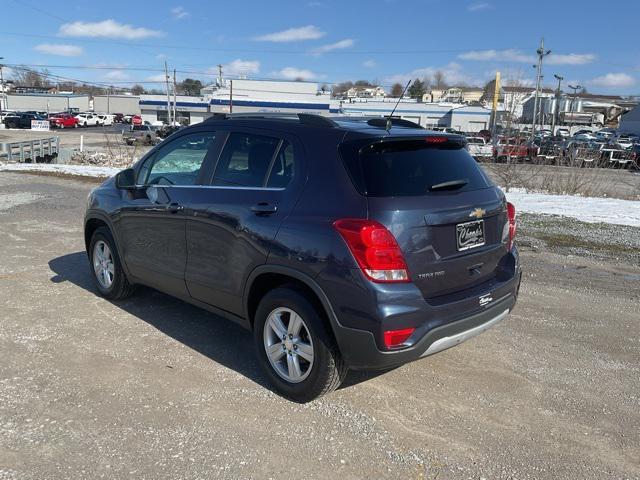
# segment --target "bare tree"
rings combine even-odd
[[[446,80],[444,72],[443,72],[439,70],[435,72],[434,71],[433,78],[433,85],[432,83],[433,88],[440,89],[445,89],[449,86]]]

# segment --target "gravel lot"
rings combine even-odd
[[[522,216],[521,235],[524,276],[518,308],[504,322],[476,339],[432,357],[380,375],[351,375],[343,389],[307,405],[293,404],[270,391],[254,357],[250,334],[230,323],[147,288],[128,301],[112,303],[96,296],[83,250],[82,215],[90,184],[71,180],[2,172],[0,176],[0,379],[0,479],[193,478],[358,478],[479,479],[640,478],[640,272],[638,243],[640,229],[587,225],[539,216]],[[585,240],[576,250],[562,235]]]

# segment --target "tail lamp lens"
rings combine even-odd
[[[508,250],[512,250],[511,249],[514,243],[517,231],[516,212],[515,206],[511,203],[507,201],[507,213],[508,221],[509,235]]]
[[[334,226],[343,238],[358,264],[366,276],[373,281],[382,283],[409,282],[408,270],[400,248],[391,232],[378,222],[364,219],[341,219],[334,222]]]

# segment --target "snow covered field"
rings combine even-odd
[[[514,204],[518,212],[559,215],[573,218],[588,223],[605,223],[640,227],[640,201],[634,201],[610,198],[588,197],[527,192],[519,189],[512,189],[506,195],[508,200]]]
[[[46,164],[25,164],[21,163],[17,164],[6,164],[0,163],[0,171],[12,171],[35,172],[58,173],[56,174],[79,176],[101,178],[108,178],[119,172],[122,168],[85,165]]]
[[[640,227],[640,201],[635,201],[609,198],[587,197],[526,192],[520,189],[512,189],[507,195],[508,200],[514,203],[518,212],[558,215],[573,218],[580,221],[591,223],[604,223]],[[45,172],[57,174],[103,178],[107,178],[117,173],[120,168],[83,165],[31,164],[0,164],[0,171],[26,171]]]

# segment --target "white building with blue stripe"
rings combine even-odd
[[[185,124],[199,123],[215,113],[272,112],[295,113],[310,113],[328,116],[337,115],[378,116],[389,115],[395,106],[396,99],[355,99],[351,101],[331,100],[329,92],[320,92],[317,83],[284,81],[239,79],[220,81],[203,89],[199,97],[176,96],[176,112],[177,120]],[[402,100],[393,115],[413,121],[428,128],[433,126],[450,127],[466,132],[475,132],[488,128],[491,114],[490,110],[480,106],[445,103],[425,103],[409,100]],[[168,105],[166,95],[141,95],[140,100],[140,109],[143,121],[151,123],[167,122],[168,118],[167,111],[174,108],[172,96]]]

